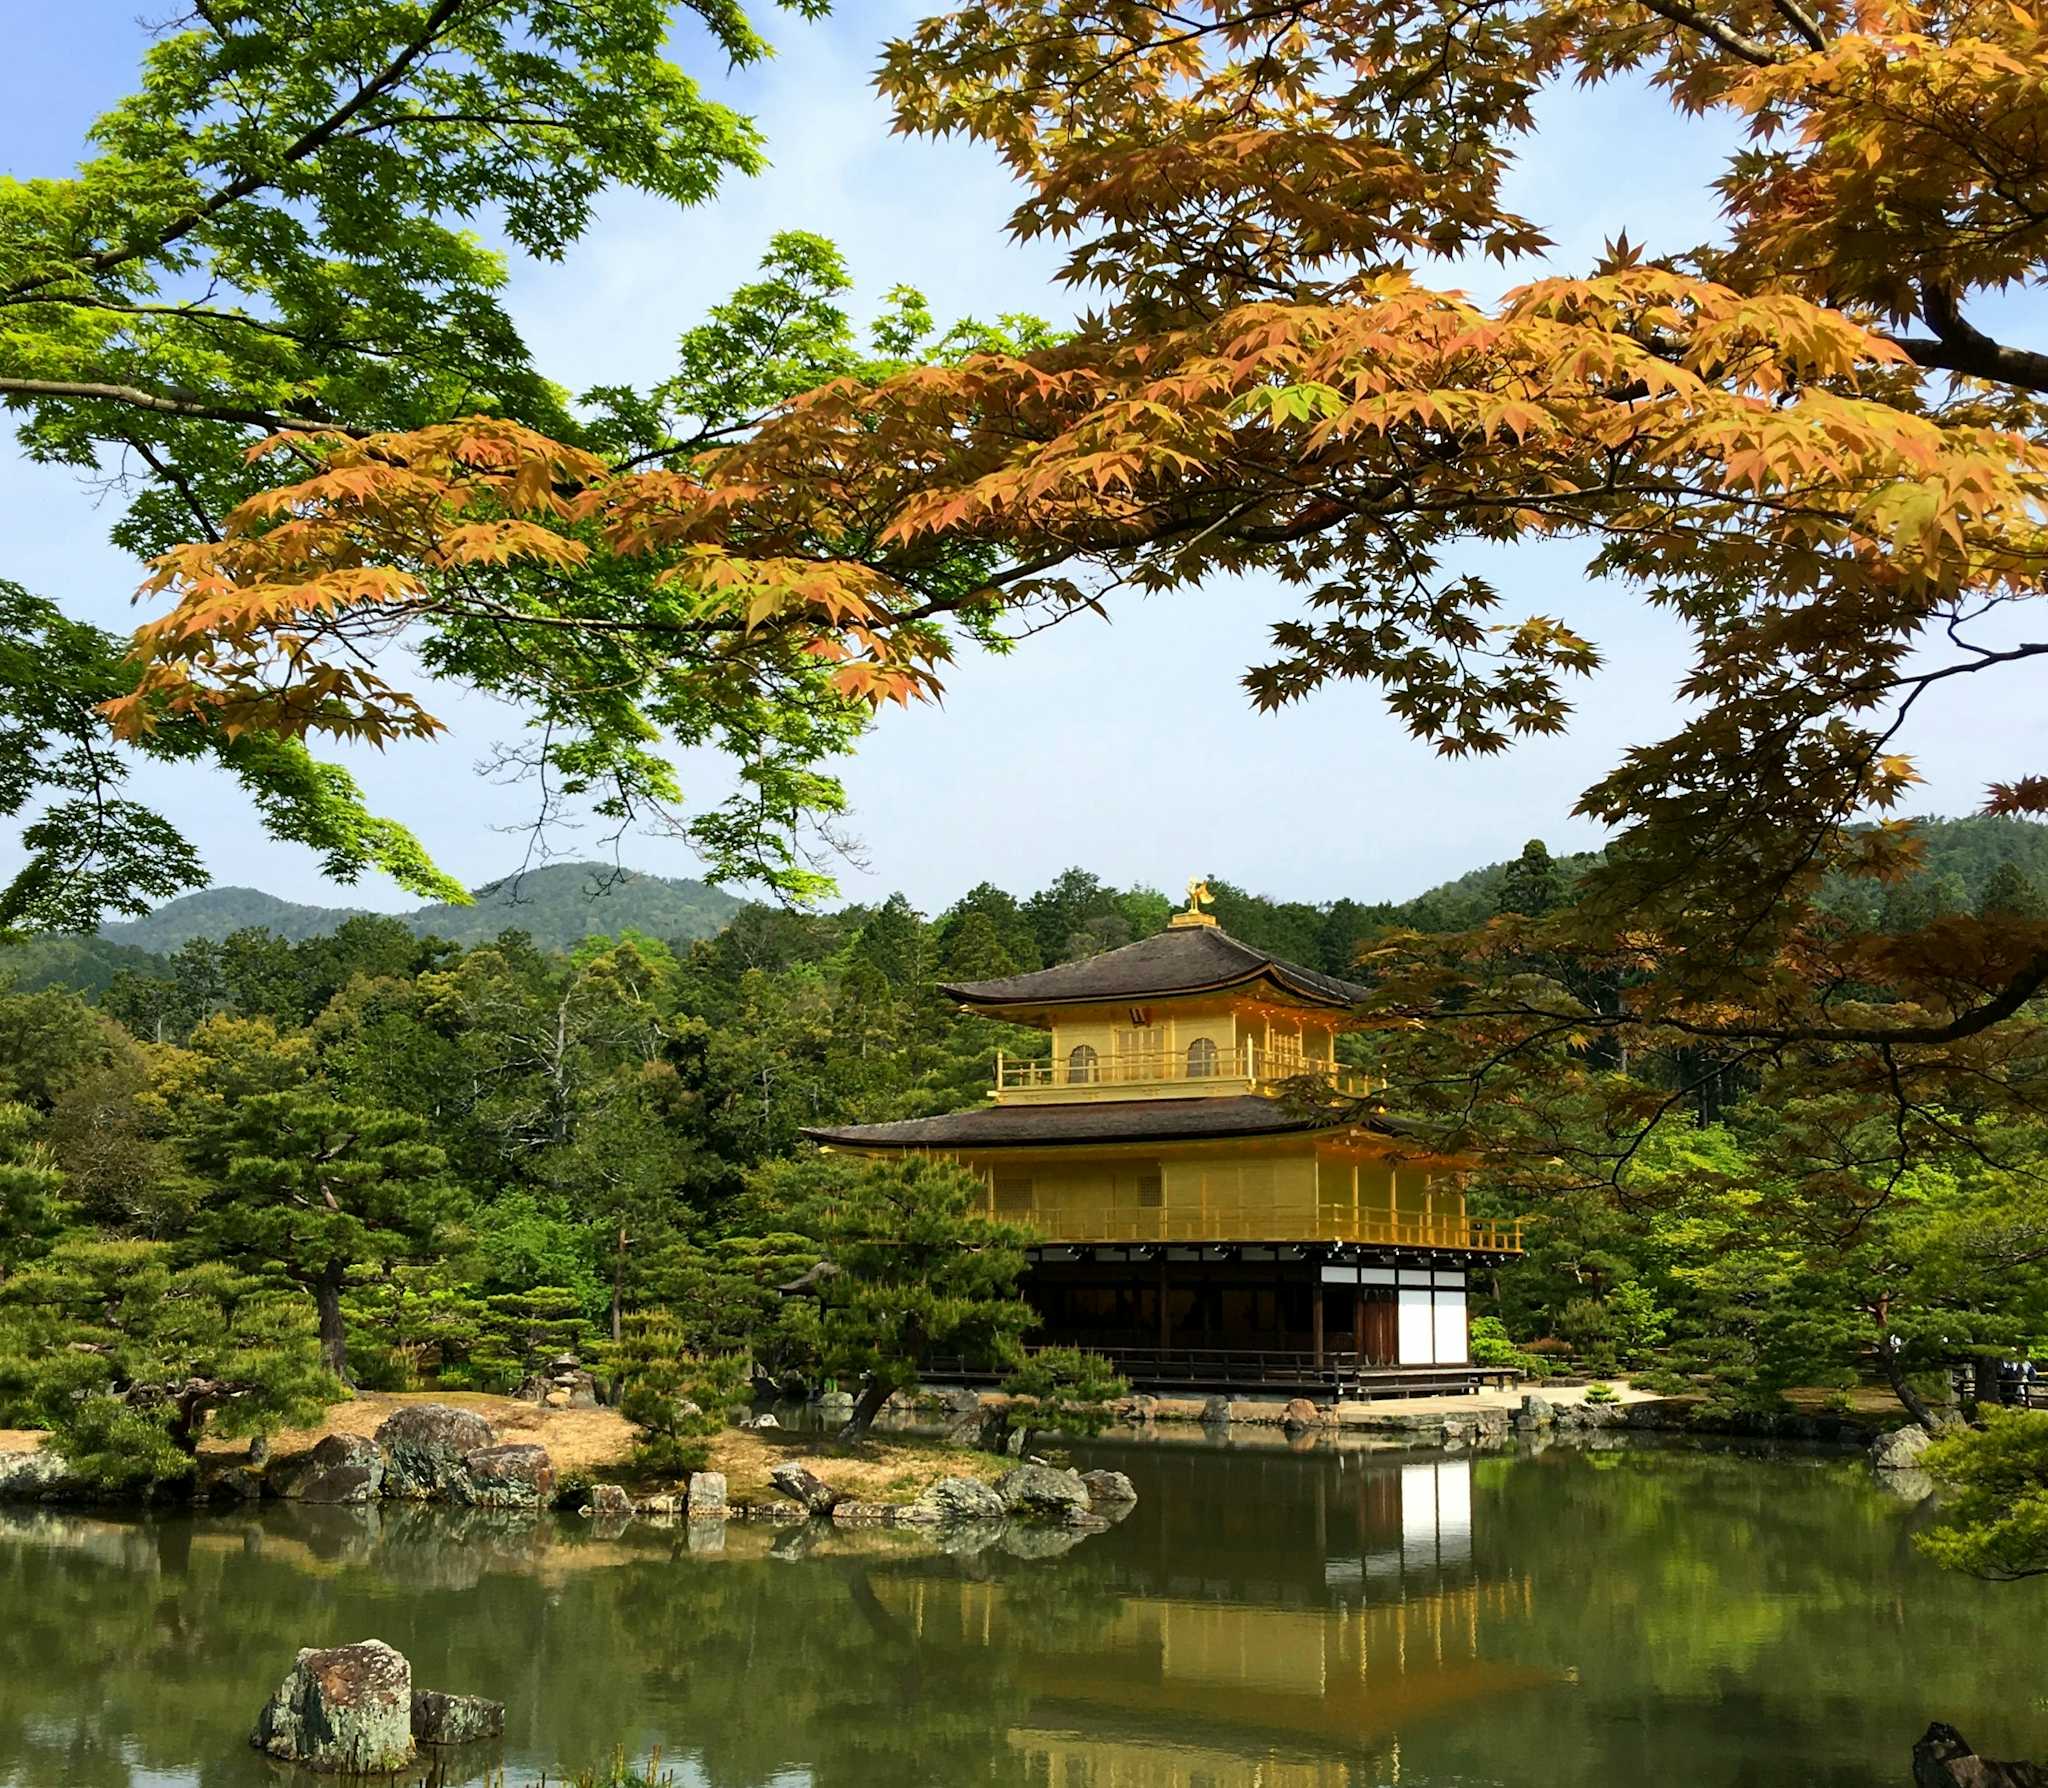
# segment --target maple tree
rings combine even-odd
[[[1501,618],[1505,592],[1458,563],[1459,548],[1552,536],[1584,542],[1589,572],[1677,616],[1694,640],[1676,731],[1633,750],[1579,804],[1613,839],[1570,903],[1449,946],[1388,940],[1373,963],[1397,1089],[1450,1127],[1523,1126],[1505,1140],[1619,1176],[1658,1117],[1732,1074],[1802,1113],[1801,1160],[1836,1183],[1851,1226],[1920,1146],[1952,1147],[1973,1111],[2026,1100],[2042,1061],[2027,1003],[2048,983],[2048,929],[2024,916],[1947,917],[1883,938],[1831,923],[1812,898],[1828,874],[1895,880],[1916,860],[1910,827],[1884,819],[1916,780],[1903,731],[1930,688],[2025,669],[2048,645],[2005,640],[2006,611],[2038,592],[2048,546],[2048,358],[1976,327],[1972,297],[2038,278],[2048,221],[2041,19],[2003,0],[1942,10],[1781,0],[1539,0],[1445,7],[1404,0],[1000,0],[935,19],[887,50],[880,79],[902,126],[991,144],[1022,183],[1015,232],[1067,243],[1066,277],[1101,301],[1071,338],[968,343],[883,376],[841,375],[652,468],[492,418],[360,437],[282,437],[293,477],[235,512],[224,535],[159,557],[169,612],[140,632],[141,687],[114,710],[129,735],[181,722],[283,735],[431,733],[428,709],[361,659],[401,635],[456,677],[466,629],[515,623],[548,662],[655,665],[637,681],[549,687],[585,724],[583,772],[639,776],[650,685],[806,725],[822,698],[871,705],[932,692],[958,630],[1024,629],[1093,603],[1258,570],[1301,593],[1246,686],[1268,708],[1347,679],[1376,685],[1418,738],[1459,755],[1562,729],[1598,647],[1563,617]],[[1489,305],[1427,283],[1453,255],[1529,256],[1545,237],[1503,203],[1502,173],[1548,82],[1643,78],[1686,114],[1733,113],[1751,134],[1724,172],[1725,238],[1654,262],[1623,240],[1582,276],[1537,277]],[[2019,763],[1989,800],[2000,813],[2048,812],[2048,779]],[[625,613],[602,592],[650,566],[656,599]]]
[[[688,206],[763,161],[751,122],[707,97],[663,51],[677,9],[733,64],[755,61],[768,49],[735,0],[596,0],[572,6],[537,0],[200,0],[157,30],[136,91],[93,125],[87,157],[68,178],[0,178],[0,404],[19,415],[21,448],[31,460],[76,469],[122,499],[111,534],[117,546],[146,556],[187,537],[217,538],[226,515],[264,482],[245,448],[279,428],[401,429],[483,409],[563,433],[581,428],[566,395],[536,368],[504,301],[507,259],[472,228],[486,214],[517,252],[552,260],[587,230],[601,191],[624,184]],[[0,583],[0,615],[11,649],[0,655],[0,815],[31,811],[26,867],[0,896],[0,928],[91,930],[105,911],[136,911],[206,878],[190,841],[120,786],[134,748],[169,761],[211,758],[240,781],[273,834],[316,849],[329,876],[350,881],[371,867],[436,900],[465,898],[402,828],[369,812],[356,782],[287,734],[169,725],[124,748],[109,737],[98,705],[135,687],[120,642],[12,584]],[[823,0],[781,0],[795,15],[817,17]]]

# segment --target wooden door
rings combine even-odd
[[[1377,1366],[1396,1364],[1398,1350],[1396,1305],[1392,1288],[1362,1287],[1356,1311],[1356,1344],[1362,1363]]]

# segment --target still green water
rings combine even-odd
[[[931,1555],[884,1533],[798,1539],[734,1526],[722,1552],[690,1551],[682,1534],[639,1526],[608,1540],[573,1518],[520,1525],[431,1511],[270,1508],[245,1514],[120,1519],[51,1512],[0,1513],[0,1781],[10,1785],[277,1784],[283,1777],[245,1745],[254,1712],[301,1646],[381,1636],[410,1655],[419,1685],[493,1695],[511,1707],[503,1750],[463,1758],[448,1780],[527,1779],[656,1745],[682,1785],[885,1788],[922,1784],[1032,1784],[1039,1788],[1365,1788],[1369,1784],[1894,1784],[1906,1781],[1911,1743],[1931,1717],[1952,1720],[1987,1754],[2048,1756],[2048,1584],[1988,1586],[1941,1576],[1912,1552],[1913,1513],[1851,1460],[1644,1448],[1453,1458],[1105,1444],[1086,1453],[1130,1472],[1142,1501],[1125,1523],[1057,1558]]]

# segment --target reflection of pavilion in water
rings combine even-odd
[[[1527,1616],[1531,1584],[1524,1573],[1480,1581],[1474,1573],[1470,1460],[1438,1460],[1315,1474],[1314,1504],[1247,1511],[1270,1518],[1253,1563],[1164,1520],[1153,1559],[1124,1564],[1110,1579],[1103,1617],[1068,1634],[1035,1630],[1043,1611],[1006,1583],[902,1579],[883,1590],[928,1646],[1003,1649],[1007,1676],[1032,1702],[1031,1716],[1008,1734],[1032,1781],[1054,1788],[1355,1788],[1386,1779],[1386,1761],[1407,1725],[1547,1680],[1540,1672],[1488,1660],[1481,1640],[1490,1623]],[[1203,1525],[1217,1522],[1212,1500]]]

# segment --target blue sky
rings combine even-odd
[[[863,864],[838,868],[847,895],[871,899],[898,887],[932,910],[983,877],[1023,891],[1078,862],[1113,880],[1173,886],[1200,870],[1288,899],[1397,898],[1544,836],[1556,850],[1598,842],[1570,807],[1627,746],[1668,732],[1683,641],[1626,592],[1587,585],[1576,550],[1551,543],[1486,556],[1511,613],[1560,613],[1599,642],[1609,667],[1582,687],[1572,732],[1488,761],[1446,761],[1409,739],[1364,687],[1332,688],[1276,717],[1252,714],[1236,681],[1293,600],[1277,588],[1245,581],[1126,604],[1110,624],[1079,618],[999,661],[972,655],[953,670],[944,704],[885,718],[846,769]],[[981,149],[896,138],[868,82],[879,44],[930,8],[900,0],[866,0],[819,24],[768,14],[776,59],[735,76],[677,46],[707,89],[758,118],[775,165],[690,213],[629,193],[608,196],[597,228],[558,265],[514,264],[510,301],[545,372],[571,388],[661,377],[678,333],[749,273],[775,230],[814,229],[842,244],[867,305],[898,280],[923,288],[941,317],[1023,309],[1063,318],[1076,304],[1050,281],[1053,252],[1008,241],[1009,181]],[[1655,249],[1685,247],[1714,233],[1718,206],[1709,186],[1730,138],[1677,122],[1652,94],[1617,85],[1546,95],[1541,133],[1525,148],[1511,200],[1556,239],[1549,270],[1580,269],[1620,229]],[[146,38],[134,0],[17,0],[0,77],[0,170],[19,176],[67,173],[93,116],[128,90]],[[481,701],[436,697],[454,733],[439,743],[346,757],[380,808],[414,827],[450,872],[476,883],[517,863],[530,792],[486,783],[472,766],[519,721]],[[105,543],[106,515],[80,480],[0,450],[0,571],[107,626],[129,626],[137,567]],[[388,883],[336,888],[306,852],[268,841],[233,788],[200,772],[151,771],[136,782],[198,841],[217,882],[253,884],[293,898],[397,908],[414,902]],[[1970,811],[1986,782],[2039,766],[2048,718],[2016,688],[1933,705],[1915,730],[1928,811]],[[665,874],[693,873],[688,852],[660,838],[627,839],[624,860]],[[691,793],[715,799],[727,778],[716,759],[686,759]],[[1545,268],[1447,273],[1483,293]]]

